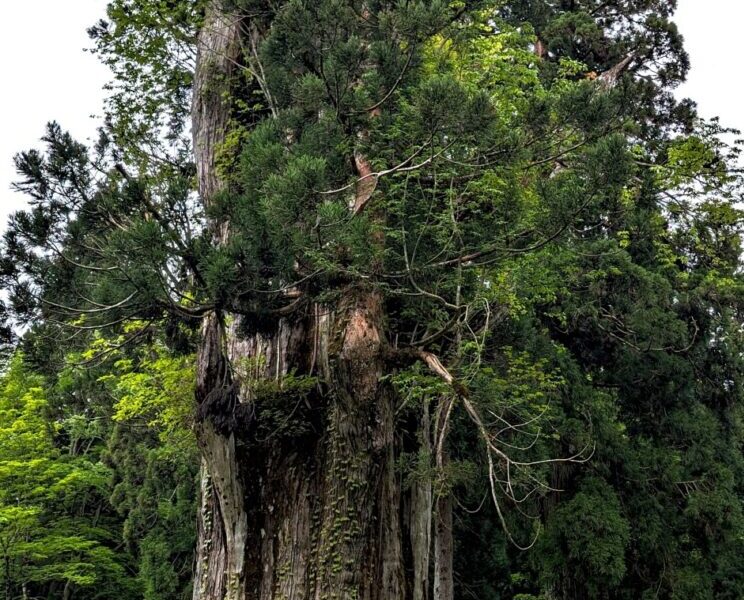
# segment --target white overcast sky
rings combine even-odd
[[[108,77],[107,70],[90,54],[82,51],[89,43],[85,29],[104,16],[106,0],[21,0],[13,2],[5,1],[0,9],[0,80],[3,84],[0,93],[0,230],[4,225],[8,214],[22,207],[24,200],[20,194],[10,191],[10,183],[16,179],[11,157],[18,151],[37,145],[46,121],[56,120],[81,141],[94,137],[98,122],[94,115],[100,115],[103,96],[102,88]],[[744,107],[740,69],[740,31],[744,16],[744,0],[679,0],[679,9],[676,21],[685,37],[692,64],[689,80],[679,91],[679,95],[690,97],[697,101],[703,117],[720,116],[724,124],[744,130]]]

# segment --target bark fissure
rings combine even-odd
[[[422,471],[413,484],[411,504],[411,541],[413,561],[413,600],[426,600],[429,596],[429,575],[430,561],[433,499],[432,494],[431,463],[432,454],[431,433],[431,428],[428,403],[424,403],[419,438],[420,445],[419,456],[419,463]]]

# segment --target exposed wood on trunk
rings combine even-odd
[[[198,547],[197,580],[194,590],[194,598],[214,597],[235,600],[243,598],[243,571],[248,524],[244,501],[244,494],[238,469],[235,434],[241,413],[237,409],[237,393],[224,352],[224,338],[223,327],[217,315],[211,314],[204,320],[202,331],[202,340],[197,358],[197,376],[196,395],[199,406],[197,430],[197,438],[202,455],[205,471],[202,475],[202,498],[199,531],[208,534]]]
[[[210,421],[200,424],[199,441],[217,499],[217,505],[221,516],[226,553],[225,560],[225,588],[224,599],[229,600],[237,600],[243,597],[242,589],[243,569],[248,527],[243,488],[239,479],[235,434],[224,435],[216,431]]]
[[[604,90],[611,90],[617,83],[620,78],[630,67],[635,58],[634,54],[629,54],[617,64],[600,75],[597,80]]]
[[[546,57],[548,53],[547,49],[544,43],[538,38],[535,43],[534,51],[535,55],[542,59]]]
[[[355,188],[354,202],[352,207],[352,211],[355,215],[361,212],[365,207],[371,198],[377,186],[378,181],[377,177],[373,172],[370,162],[361,153],[356,152],[354,156],[354,162],[358,178]]]
[[[328,421],[327,461],[324,474],[324,505],[321,512],[315,594],[313,598],[320,600],[334,589],[341,598],[363,597],[371,599],[400,598],[403,590],[397,484],[393,478],[393,416],[390,391],[379,382],[384,373],[382,319],[382,297],[374,291],[348,290],[339,307],[339,323],[340,350],[332,376],[334,399]]]
[[[207,320],[200,354],[199,395],[203,407],[207,397],[213,410],[232,411],[232,417],[213,418],[216,423],[227,423],[225,432],[215,429],[209,421],[199,426],[201,447],[210,472],[211,488],[218,501],[212,503],[211,514],[223,525],[219,529],[200,528],[203,536],[217,538],[215,542],[201,541],[209,547],[215,566],[199,570],[201,598],[232,598],[232,589],[259,600],[327,598],[331,590],[339,590],[338,598],[355,597],[376,600],[405,597],[401,525],[399,519],[400,485],[395,475],[395,450],[393,396],[387,384],[380,384],[385,366],[381,297],[372,290],[349,289],[334,313],[321,307],[296,322],[278,322],[276,330],[239,337],[237,320],[222,335],[216,320]],[[326,417],[316,439],[300,450],[289,449],[280,442],[265,441],[262,448],[243,455],[236,447],[236,435],[247,435],[243,429],[250,420],[251,411],[240,410],[262,400],[253,397],[248,379],[280,382],[290,372],[307,373],[314,363],[330,388]],[[226,373],[219,361],[228,357],[234,366]],[[245,546],[244,562],[234,559],[241,543]],[[222,587],[214,582],[221,577],[226,583]],[[242,569],[243,579],[233,577]]]
[[[212,482],[207,465],[203,460],[200,475],[200,504],[197,522],[197,558],[195,567],[193,599],[221,598],[226,567],[225,552],[224,530],[221,524],[222,519],[217,499],[213,492]]]

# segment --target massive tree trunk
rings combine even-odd
[[[248,318],[217,311],[205,317],[198,356],[197,399],[199,405],[197,433],[203,460],[194,600],[345,599],[390,600],[409,596],[405,545],[412,535],[401,527],[401,486],[395,470],[394,391],[384,382],[386,337],[383,299],[376,290],[350,283],[333,306],[312,306],[271,323],[250,323]],[[224,13],[220,0],[210,3],[199,40],[193,109],[193,132],[200,196],[206,205],[223,186],[216,168],[216,153],[224,141],[230,121],[229,86],[240,60],[240,19]],[[417,553],[417,598],[425,587],[424,558]],[[283,399],[290,409],[278,416],[266,395]],[[215,243],[222,243],[231,235],[227,229],[213,228]],[[302,376],[314,382],[312,389],[292,387]],[[300,432],[285,436],[285,430],[296,425]],[[416,536],[428,538],[418,521]]]

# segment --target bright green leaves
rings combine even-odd
[[[0,395],[0,473],[0,501],[9,504],[20,501],[32,506],[53,502],[74,504],[74,499],[88,492],[100,491],[108,476],[106,469],[93,458],[78,456],[96,437],[96,433],[89,428],[83,428],[78,421],[69,418],[55,424],[48,421],[49,404],[43,380],[39,376],[29,373],[18,355],[12,359],[9,370],[3,377]],[[69,439],[69,456],[65,456],[57,446],[58,436]]]
[[[154,346],[145,351],[135,371],[129,361],[118,361],[114,368],[121,373],[114,378],[114,393],[118,399],[114,406],[114,421],[136,423],[142,421],[158,432],[161,437],[171,445],[178,446],[191,447],[194,442],[191,430],[194,412],[193,390],[195,378],[194,360],[192,356],[173,357],[163,346]]]
[[[0,383],[0,552],[12,567],[10,587],[20,594],[21,585],[40,595],[71,585],[79,598],[113,597],[161,600],[180,598],[189,587],[193,557],[196,470],[198,461],[192,425],[194,412],[194,357],[172,354],[159,338],[130,351],[125,343],[134,334],[151,333],[149,325],[141,322],[128,325],[119,337],[109,338],[97,334],[84,352],[68,354],[65,365],[51,385],[29,370],[17,354]]]
[[[103,502],[110,472],[89,449],[97,436],[72,418],[57,424],[49,420],[47,395],[41,378],[28,372],[20,355],[15,355],[0,383],[0,553],[7,568],[0,575],[8,589],[15,593],[23,585],[41,585],[53,582],[84,587],[107,584],[125,579],[124,564],[112,549],[110,533],[97,526],[87,505],[98,506]]]
[[[741,151],[741,144],[737,142],[729,143],[726,139],[733,135],[738,135],[737,131],[723,127],[715,119],[709,122],[699,121],[695,123],[694,131],[688,135],[678,137],[670,141],[665,148],[665,161],[656,168],[659,185],[674,193],[673,200],[680,196],[688,201],[697,196],[714,194],[729,199],[740,183],[738,175],[730,170],[729,165],[737,161]]]
[[[487,12],[475,14],[474,23],[448,29],[446,35],[438,34],[428,40],[423,51],[422,68],[424,80],[439,77],[446,73],[457,81],[471,98],[472,107],[458,107],[456,111],[467,111],[472,128],[479,131],[483,126],[497,128],[498,135],[506,141],[520,132],[513,127],[519,127],[520,118],[535,97],[545,93],[540,84],[534,55],[528,47],[533,40],[525,31],[505,26],[501,23],[495,28]]]
[[[712,165],[716,158],[715,151],[704,143],[699,137],[684,138],[671,145],[667,152],[668,161],[664,168],[668,170],[668,178],[664,183],[673,188],[678,187],[684,183],[688,183]]]
[[[147,600],[175,599],[187,594],[193,559],[196,454],[192,432],[194,328],[188,326],[209,311],[244,314],[247,327],[273,327],[279,318],[303,318],[316,302],[331,311],[342,290],[373,287],[384,297],[384,339],[394,351],[433,352],[468,394],[452,398],[452,388],[420,365],[389,374],[399,393],[396,439],[404,446],[398,461],[411,483],[434,478],[432,449],[421,449],[420,417],[453,399],[448,464],[435,487],[474,509],[481,505],[489,477],[506,516],[500,521],[495,506],[455,519],[461,554],[457,597],[617,597],[741,597],[741,409],[744,344],[742,316],[740,180],[731,167],[739,152],[720,141],[721,125],[695,122],[690,104],[676,105],[665,86],[681,79],[688,65],[670,18],[672,3],[663,0],[355,3],[338,0],[233,0],[224,6],[244,16],[242,57],[223,98],[232,108],[228,135],[214,157],[224,190],[209,206],[209,226],[193,192],[194,174],[184,128],[196,31],[204,3],[113,0],[108,24],[93,29],[98,52],[115,72],[109,132],[91,154],[54,125],[48,129],[46,154],[27,152],[17,161],[33,210],[16,215],[5,237],[0,270],[16,315],[39,325],[25,341],[35,360],[52,373],[60,361],[59,339],[70,345],[68,361],[48,384],[13,363],[0,388],[0,549],[13,559],[13,582],[70,582],[79,597],[137,586]],[[234,365],[246,392],[255,398],[255,444],[296,439],[322,428],[323,389],[316,377],[292,373],[279,383],[250,379],[251,365]],[[549,533],[527,557],[506,551],[501,521],[522,542],[539,528],[532,521],[546,523]],[[629,71],[612,85],[603,76],[631,51]],[[590,465],[545,462],[594,448]],[[480,416],[485,436],[465,409],[465,399]],[[62,320],[75,334],[60,339]],[[487,474],[487,445],[496,462]],[[123,535],[128,548],[110,553]]]
[[[129,351],[125,350],[126,342],[131,336],[148,332],[148,324],[135,321],[127,325],[120,336],[108,338],[97,333],[85,351],[68,355],[66,369],[61,374],[60,383],[69,390],[80,386],[86,378],[85,363],[103,361],[107,368],[90,383],[99,394],[105,394],[112,403],[107,407],[114,422],[135,427],[145,427],[157,434],[164,445],[187,453],[194,450],[194,441],[192,428],[195,409],[194,401],[195,363],[193,355],[178,355],[170,351],[159,338]],[[105,432],[95,429],[99,421],[87,422],[79,415],[73,415],[64,422],[71,424],[70,436],[74,441],[76,429],[84,435],[94,430],[96,437],[103,437]]]

